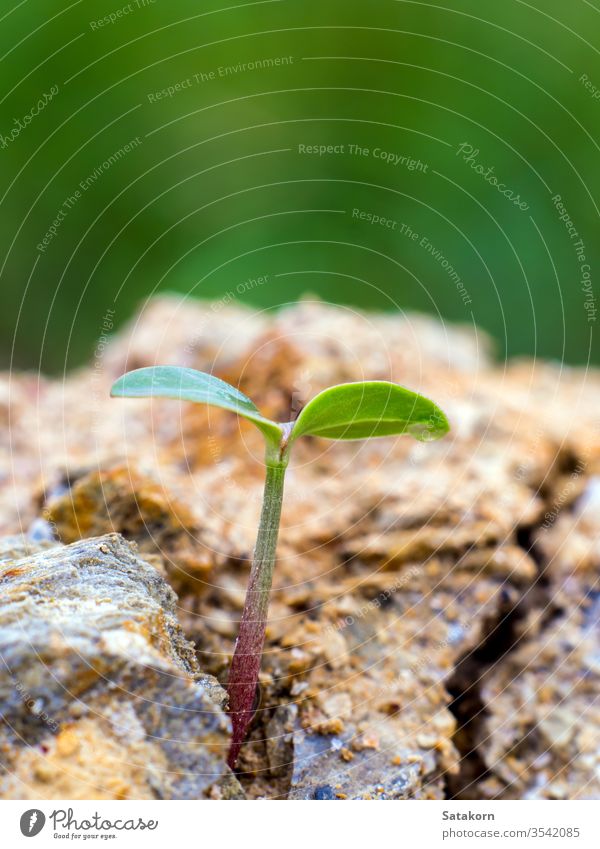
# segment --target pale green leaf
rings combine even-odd
[[[291,434],[292,440],[304,435],[318,436],[333,439],[363,439],[374,437],[408,434],[421,441],[426,441],[442,438],[449,430],[449,424],[443,412],[430,400],[399,385],[383,381],[371,381],[337,385],[322,391],[304,407],[294,425]]]

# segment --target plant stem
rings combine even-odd
[[[282,504],[284,483],[287,459],[274,462],[267,462],[265,487],[259,527],[246,597],[228,680],[229,710],[233,728],[232,741],[228,757],[229,767],[234,768],[250,722],[254,712],[254,703],[265,636],[267,615],[274,567]]]

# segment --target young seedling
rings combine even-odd
[[[232,386],[211,375],[187,368],[159,366],[139,369],[125,374],[112,386],[111,395],[117,397],[162,397],[211,405],[231,411],[252,422],[261,432],[265,440],[266,479],[260,520],[245,602],[227,685],[233,732],[228,762],[234,768],[252,716],[263,648],[282,504],[284,479],[292,447],[300,436],[314,436],[340,440],[353,440],[408,434],[423,442],[442,437],[450,429],[446,417],[434,403],[422,396],[395,384],[383,381],[358,382],[333,386],[321,392],[304,407],[294,422],[278,423],[263,416],[252,401]]]

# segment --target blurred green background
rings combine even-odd
[[[373,309],[421,311],[484,328],[496,338],[499,357],[529,354],[577,363],[600,362],[600,350],[593,337],[596,314],[594,279],[600,258],[598,234],[600,94],[600,12],[590,3],[455,0],[444,5],[398,0],[273,0],[228,6],[221,1],[147,0],[66,3],[25,0],[0,11],[2,82],[0,113],[1,364],[59,372],[91,357],[107,309],[114,309],[117,326],[127,320],[142,299],[164,289],[216,300],[232,290],[241,301],[274,308],[309,291],[331,301]],[[267,275],[266,284],[244,287],[243,280]]]

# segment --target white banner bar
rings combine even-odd
[[[380,841],[399,849],[415,843],[418,849],[438,847],[539,847],[595,849],[600,845],[598,823],[600,812],[600,801],[556,801],[451,802],[437,801],[390,802],[374,806],[368,802],[346,801],[342,804],[285,801],[248,804],[226,811],[223,806],[234,802],[202,801],[148,801],[138,802],[96,801],[32,802],[0,801],[0,829],[3,847],[27,845],[38,847],[72,844],[159,847],[189,846],[198,849],[222,845],[228,849],[270,849],[275,846],[287,849],[316,849],[333,845],[349,849],[366,849]],[[299,811],[301,805],[311,805],[311,811]]]

